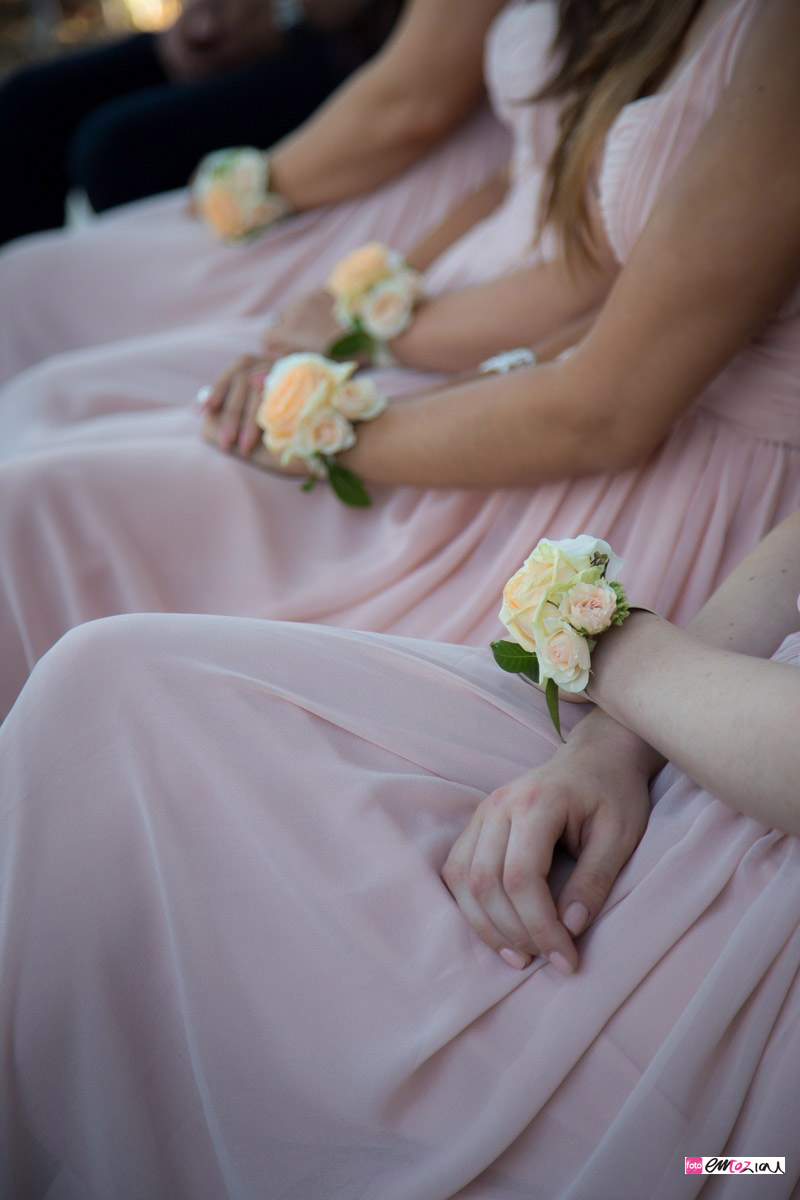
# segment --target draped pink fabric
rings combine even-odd
[[[242,283],[242,308],[217,305],[224,318],[213,320],[183,251],[201,235],[165,201],[134,209],[73,240],[46,238],[12,252],[6,307],[12,317],[0,332],[24,358],[26,337],[52,350],[56,312],[69,339],[85,345],[24,370],[0,393],[0,538],[5,549],[0,566],[0,712],[11,704],[34,662],[68,629],[85,620],[129,611],[186,611],[312,622],[480,645],[495,634],[498,592],[540,536],[563,537],[588,529],[610,541],[627,562],[625,581],[635,599],[683,623],[727,572],[779,519],[800,503],[800,289],[710,385],[648,461],[622,473],[491,491],[376,487],[374,509],[347,511],[326,488],[303,496],[296,484],[223,456],[199,440],[192,403],[196,391],[241,352],[256,349],[265,317],[250,314],[281,296],[296,266],[305,285],[320,281],[336,255],[379,229],[418,230],[429,187],[441,198],[449,170],[460,169],[458,188],[487,167],[487,142],[452,147],[448,170],[423,167],[376,199],[288,222],[248,249],[206,248],[194,265],[225,289],[234,277]],[[548,241],[535,245],[536,199],[555,127],[553,107],[520,103],[547,73],[554,12],[550,3],[513,4],[500,15],[488,42],[487,65],[492,104],[512,136],[512,185],[505,205],[444,254],[429,272],[434,291],[471,284],[554,251]],[[609,134],[598,176],[598,203],[614,251],[624,260],[657,198],[714,110],[762,0],[734,0],[665,92],[627,106]],[[81,256],[93,280],[111,272],[124,299],[88,292],[88,311],[122,306],[151,332],[87,349],[94,327],[81,316],[81,303],[64,305]],[[403,370],[378,373],[378,385],[394,395],[416,390],[432,377]],[[154,332],[183,308],[186,285],[195,295],[200,325]],[[145,247],[151,234],[169,269],[155,285]],[[173,259],[152,229],[162,219],[177,243]],[[144,300],[135,256],[144,260],[154,303]],[[119,316],[97,326],[108,336]]]
[[[156,614],[112,618],[71,631],[38,665],[0,733],[0,1195],[18,1200],[461,1200],[740,1200],[785,1200],[797,1194],[800,1020],[800,842],[740,815],[669,766],[656,778],[650,826],[595,923],[580,941],[581,969],[568,979],[538,959],[522,974],[507,967],[469,928],[438,876],[449,847],[484,794],[552,754],[556,740],[539,695],[495,666],[487,650],[289,623]],[[685,1155],[784,1155],[788,1174],[764,1179],[684,1175]],[[777,656],[800,666],[800,633]],[[568,725],[583,713],[564,705]]]

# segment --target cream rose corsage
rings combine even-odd
[[[263,432],[262,440],[267,449],[284,465],[295,459],[301,459],[309,468],[309,476],[302,489],[308,491],[325,475],[335,493],[347,505],[366,508],[372,502],[361,480],[351,471],[336,462],[335,455],[353,446],[356,441],[355,423],[374,419],[384,411],[387,401],[376,390],[371,380],[352,379],[358,365],[352,362],[336,363],[314,353],[295,353],[282,358],[275,363],[265,381],[263,395],[256,419]]]
[[[332,357],[347,357],[351,355],[366,355],[371,362],[381,365],[386,356],[385,343],[405,330],[411,322],[414,307],[423,295],[422,276],[407,265],[402,256],[380,243],[368,243],[349,254],[335,266],[326,284],[326,289],[333,299],[333,316],[345,333],[328,347]]]
[[[269,189],[269,159],[265,152],[249,147],[235,147],[212,152],[200,162],[190,187],[192,204],[199,217],[216,237],[224,241],[238,241],[252,237],[291,211],[290,205],[285,198]]]
[[[558,689],[573,693],[584,691],[589,681],[591,654],[597,638],[612,625],[621,625],[629,614],[629,604],[622,585],[613,578],[623,564],[606,542],[585,534],[576,538],[554,541],[542,539],[520,569],[505,585],[499,618],[515,640],[491,643],[496,663],[506,671],[519,674],[545,689],[546,701],[553,724],[561,738],[558,704]]]

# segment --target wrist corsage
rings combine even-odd
[[[291,211],[291,206],[283,196],[269,190],[270,169],[268,156],[262,151],[248,147],[234,147],[213,152],[204,157],[197,169],[190,188],[192,202],[197,213],[214,235],[223,241],[237,241],[252,237]]]
[[[330,345],[328,352],[334,357],[365,355],[375,365],[384,365],[386,358],[385,342],[403,332],[411,322],[414,307],[423,296],[422,275],[408,266],[400,254],[379,243],[368,243],[348,255],[335,266],[326,284],[326,289],[334,300],[333,313],[344,334]]]
[[[295,353],[282,358],[275,363],[265,381],[263,395],[255,420],[264,432],[262,442],[285,465],[294,458],[301,459],[309,468],[309,476],[302,489],[309,492],[324,475],[339,499],[350,506],[367,507],[372,502],[359,477],[336,462],[335,455],[353,446],[356,442],[355,423],[374,419],[384,411],[386,402],[369,379],[352,379],[357,363],[336,363],[314,353]]]
[[[519,674],[545,689],[547,707],[557,732],[561,738],[558,704],[558,688],[574,693],[584,691],[589,681],[591,653],[598,637],[612,625],[621,625],[629,614],[629,604],[622,585],[613,578],[623,564],[605,541],[584,534],[576,538],[557,541],[542,539],[520,569],[505,585],[499,618],[515,640],[491,643],[496,663],[506,671]]]

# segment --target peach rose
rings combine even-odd
[[[560,605],[560,611],[572,627],[589,635],[596,635],[609,628],[617,608],[617,594],[604,580],[593,583],[581,582],[572,587],[563,598]]]
[[[256,415],[257,422],[265,432],[263,440],[270,452],[280,455],[281,461],[286,462],[299,453],[293,446],[293,440],[302,422],[308,422],[322,409],[332,409],[334,393],[339,386],[348,380],[357,367],[355,363],[333,363],[319,355],[298,353],[286,356],[275,364],[265,382],[262,402]]]
[[[544,561],[537,559],[535,551],[520,569],[507,583],[503,592],[503,604],[498,617],[519,644],[529,651],[536,651],[536,629],[540,620],[540,610],[554,586],[569,582],[575,575],[573,567],[560,557]]]
[[[327,291],[335,298],[349,299],[365,291],[390,274],[403,261],[387,247],[380,243],[372,242],[366,244],[350,253],[335,266],[326,284]]]
[[[368,379],[351,379],[337,389],[333,401],[337,410],[350,421],[365,421],[372,420],[383,412],[386,407],[386,399],[378,393],[372,380]]]
[[[546,615],[537,631],[536,648],[541,682],[552,678],[559,687],[568,692],[579,692],[584,690],[589,681],[590,653],[589,646],[585,638],[568,624],[553,616]]]
[[[238,203],[223,183],[213,184],[207,189],[197,205],[198,211],[205,224],[219,239],[232,240],[241,237],[246,231]]]

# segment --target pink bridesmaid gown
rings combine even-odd
[[[310,211],[287,220],[250,243],[234,246],[217,243],[188,212],[185,190],[123,206],[93,220],[87,227],[26,237],[0,250],[0,384],[51,355],[136,337],[144,338],[168,329],[189,330],[212,320],[228,321],[260,314],[318,286],[345,248],[376,238],[406,250],[445,216],[457,201],[498,172],[508,158],[508,138],[485,105],[439,146],[404,173],[364,197]]]
[[[539,958],[523,973],[509,968],[473,934],[438,876],[447,852],[482,796],[553,753],[555,737],[539,695],[495,667],[487,650],[345,630],[217,617],[147,614],[112,618],[73,630],[38,664],[0,733],[0,1191],[7,1200],[702,1200],[790,1200],[800,1187],[800,841],[740,815],[669,765],[655,778],[650,825],[596,921],[580,940],[581,967],[567,978]],[[686,1175],[684,1158],[699,1156],[785,1156],[785,1176],[739,1178]],[[800,632],[775,657],[800,669]]]
[[[725,574],[777,521],[800,503],[800,285],[751,344],[745,347],[701,394],[650,459],[625,472],[495,491],[375,487],[371,511],[348,510],[325,488],[302,496],[295,480],[276,477],[221,454],[199,440],[191,399],[198,388],[239,352],[253,349],[264,318],[248,317],[57,356],[19,376],[0,396],[0,443],[8,456],[0,469],[0,539],[6,549],[0,565],[0,713],[9,707],[35,661],[71,626],[100,616],[139,611],[195,612],[301,621],[469,644],[484,644],[497,633],[497,594],[540,536],[569,537],[586,529],[609,540],[629,564],[625,581],[637,600],[681,622],[691,617]],[[548,72],[555,11],[550,3],[515,4],[502,12],[488,40],[487,73],[495,110],[513,134],[512,185],[504,205],[447,251],[428,273],[433,292],[476,283],[556,253],[550,238],[534,246],[536,203],[557,120],[555,106],[523,103]],[[597,178],[597,203],[610,245],[623,264],[655,204],[719,100],[745,37],[766,0],[734,0],[666,91],[628,104],[609,131]],[[403,369],[379,374],[378,385],[395,394],[423,386],[431,377]],[[353,244],[348,232],[329,250],[331,258]]]

